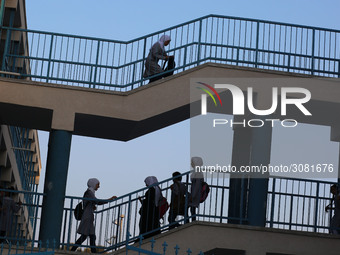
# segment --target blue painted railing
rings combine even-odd
[[[36,198],[35,193],[38,187],[37,180],[38,175],[39,177],[39,166],[36,165],[39,164],[39,160],[36,158],[39,153],[36,148],[34,139],[38,137],[34,137],[33,130],[25,128],[18,127],[8,126],[12,146],[11,148],[14,153],[18,170],[20,182],[23,190],[28,191],[24,194],[24,198],[26,202],[31,204],[35,203],[34,199]],[[32,224],[34,220],[33,218],[35,213],[34,209],[28,206],[28,216]],[[4,169],[2,174],[9,180],[12,178],[9,169],[7,170]]]
[[[18,213],[7,209],[6,208],[5,213],[7,221],[2,220],[4,216],[4,211],[0,209],[0,228],[3,232],[5,229],[5,236],[0,236],[0,244],[5,243],[11,243],[17,245],[22,245],[28,243],[33,247],[39,244],[37,226],[39,226],[41,211],[41,205],[43,194],[37,193],[38,192],[18,191],[12,190],[0,189],[1,194],[0,199],[0,205],[4,205],[3,200],[5,195],[4,192],[8,192],[10,198],[12,198],[14,202],[21,202]],[[3,225],[5,221],[6,226]]]
[[[296,73],[329,77],[340,77],[340,31],[338,30],[260,20],[214,15],[209,15],[141,37],[128,41],[122,41],[21,29],[2,27],[1,32],[7,34],[7,40],[0,43],[4,51],[2,71],[18,73],[21,78],[67,85],[109,90],[126,91],[142,86],[148,82],[143,76],[144,64],[150,48],[159,38],[163,34],[171,34],[172,40],[168,49],[168,54],[175,56],[176,65],[175,74],[202,64],[209,62]]]
[[[34,157],[37,154],[35,146],[33,143],[33,130],[25,128],[11,126],[9,127],[13,148],[13,149],[18,167],[20,178],[21,183],[24,190],[29,191],[36,191],[37,187],[37,183],[36,179],[38,175],[37,175],[36,171],[40,168],[34,165],[39,164]]]
[[[331,199],[329,188],[334,183],[322,181],[298,179],[276,178],[270,178],[268,190],[266,227],[309,232],[328,233],[330,219],[332,215],[331,212],[325,212],[325,207],[330,203]],[[138,198],[143,196],[148,188],[144,188],[120,197],[104,205],[98,206],[95,213],[96,243],[98,251],[115,250],[133,243],[140,239],[139,226],[139,222],[140,216],[138,212],[141,206]],[[228,218],[229,179],[223,178],[206,178],[211,188],[209,196],[205,202],[201,204],[197,213],[197,220],[201,221],[219,223],[228,223],[228,220],[235,222],[235,218]],[[74,207],[83,199],[79,197],[65,196],[65,202],[62,231],[60,243],[63,249],[69,250],[74,242],[79,236],[76,232],[78,226],[80,222],[75,220],[73,213]],[[22,232],[19,227],[16,228],[19,232],[7,237],[8,240],[14,242],[29,242],[34,246],[38,245],[38,239],[39,235],[38,231],[40,223],[41,207],[43,194],[36,193],[35,197],[36,204],[24,203],[22,208],[31,207],[36,211],[34,224],[28,227],[34,230],[33,235],[21,236]],[[170,202],[172,178],[159,182],[163,195]],[[167,231],[169,226],[168,222],[169,210],[165,215],[160,228],[161,231]],[[190,186],[188,172],[183,175],[183,182]],[[238,218],[240,223],[247,223],[247,219]],[[180,223],[184,224],[184,217],[179,217]],[[85,243],[81,246],[89,248],[89,243]],[[243,204],[241,200],[239,204]]]
[[[30,243],[26,242],[22,243],[16,242],[8,242],[6,243],[1,243],[0,246],[0,255],[5,255],[16,254],[16,255],[20,254],[25,255],[54,255],[56,247],[53,247],[53,245],[48,243],[44,244],[40,242],[39,243],[38,247],[33,247]]]

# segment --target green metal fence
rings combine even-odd
[[[325,211],[325,207],[331,202],[331,196],[329,188],[334,183],[323,181],[283,178],[270,178],[268,187],[266,227],[290,230],[323,233],[329,233],[329,224],[333,213]],[[138,198],[143,197],[148,188],[143,188],[120,197],[113,201],[108,201],[108,204],[98,206],[95,212],[95,230],[97,238],[96,243],[98,250],[115,250],[132,244],[141,239],[139,226],[140,216],[139,211],[141,204]],[[34,203],[24,200],[19,214],[13,216],[13,232],[4,237],[10,242],[22,244],[26,243],[35,248],[39,245],[39,235],[38,230],[40,225],[41,205],[44,194],[35,193]],[[218,223],[228,223],[231,219],[235,224],[235,220],[247,224],[247,218],[232,218],[228,217],[229,178],[206,178],[211,190],[206,201],[200,205],[196,215],[198,221]],[[69,250],[79,236],[76,231],[80,222],[76,220],[73,214],[75,206],[83,199],[79,197],[65,196],[63,222],[60,240],[61,248]],[[20,219],[20,212],[24,213],[25,209],[35,211],[34,220],[29,226],[24,226],[24,229],[32,229],[31,235],[23,235]],[[164,197],[170,202],[172,178],[159,182]],[[170,212],[168,210],[160,226],[161,231],[167,231],[169,227],[168,217]],[[189,172],[183,174],[183,180],[187,185],[190,192],[190,183],[188,182]],[[185,217],[178,217],[179,223],[184,225]],[[82,247],[89,247],[89,242],[84,242]],[[17,193],[23,193],[16,191],[9,191]],[[244,204],[240,200],[240,205]],[[189,212],[187,217],[191,217]]]
[[[176,65],[175,74],[202,64],[209,62],[288,72],[330,77],[340,77],[340,31],[336,30],[267,21],[214,15],[209,15],[138,38],[128,41],[121,41],[55,33],[2,27],[1,32],[7,35],[6,40],[2,40],[0,47],[4,49],[2,70],[19,73],[22,78],[27,78],[37,81],[100,89],[126,91],[142,86],[148,82],[143,76],[144,64],[150,48],[163,34],[170,34],[172,39],[167,53],[175,56]]]

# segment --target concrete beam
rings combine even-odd
[[[249,86],[253,87],[255,93],[265,95],[273,85],[277,87],[292,86],[304,87],[310,90],[312,94],[312,99],[308,104],[308,108],[313,114],[312,118],[301,116],[301,112],[293,110],[288,118],[294,118],[303,123],[340,126],[340,119],[332,117],[332,113],[340,112],[340,100],[338,96],[340,92],[340,79],[320,78],[287,73],[207,63],[160,81],[139,88],[129,92],[115,92],[41,83],[5,78],[0,79],[0,123],[49,131],[53,129],[66,130],[78,135],[126,141],[190,118],[190,104],[200,101],[200,94],[196,98],[190,99],[190,81],[194,79],[199,80],[220,78],[222,82],[235,83],[244,91]],[[261,102],[265,106],[271,104],[271,97]],[[222,96],[228,98],[228,94],[222,92]],[[232,105],[226,110],[231,111]],[[281,81],[274,84],[273,81]]]
[[[163,233],[155,237],[154,252],[163,253],[163,244],[166,240],[168,251],[172,250],[177,244],[180,248],[182,254],[190,248],[193,254],[210,251],[216,248],[224,249],[245,250],[247,255],[263,255],[271,253],[280,254],[302,254],[315,255],[326,254],[324,250],[327,250],[327,254],[332,255],[338,254],[339,238],[328,234],[311,233],[300,231],[291,231],[279,229],[256,227],[240,225],[226,224],[207,222],[197,222],[184,225],[174,230]],[[150,239],[146,239],[140,247],[150,251]],[[117,250],[115,254],[126,254],[126,249]]]

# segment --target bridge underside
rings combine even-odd
[[[304,105],[313,115],[312,117],[303,115],[297,108],[291,109],[285,119],[296,119],[298,122],[330,126],[334,128],[340,126],[340,119],[336,117],[336,113],[340,111],[340,83],[339,79],[315,77],[265,70],[208,63],[128,92],[114,92],[42,83],[24,80],[1,78],[0,83],[0,122],[3,124],[27,127],[48,131],[53,130],[65,130],[77,135],[116,140],[127,141],[143,135],[182,121],[196,115],[200,114],[200,94],[190,95],[190,84],[199,81],[207,82],[216,80],[227,83],[235,84],[244,91],[251,85],[260,99],[259,108],[268,109],[272,104],[271,87],[289,86],[294,87],[303,87],[311,91],[312,99]],[[218,109],[226,114],[232,114],[232,97],[230,92],[222,91],[220,95],[226,107]],[[272,118],[280,118],[280,108],[277,115],[273,114]],[[272,81],[283,81],[277,83]]]

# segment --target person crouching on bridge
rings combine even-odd
[[[169,35],[162,35],[160,38],[151,48],[145,63],[145,70],[143,75],[144,79],[152,76],[156,76],[149,79],[149,83],[153,82],[162,78],[168,76],[168,73],[164,73],[164,71],[160,65],[158,65],[158,61],[161,59],[162,60],[168,60],[170,57],[173,61],[173,56],[168,56],[165,51],[164,47],[169,45],[171,38]]]
[[[78,228],[77,233],[81,234],[80,238],[76,242],[74,246],[72,247],[71,251],[75,251],[89,236],[90,238],[91,253],[96,253],[95,242],[96,239],[94,221],[94,212],[96,209],[96,205],[102,205],[108,203],[105,201],[97,199],[95,195],[95,191],[97,191],[100,186],[99,180],[95,178],[90,178],[87,183],[88,188],[82,197],[86,198],[91,200],[84,200],[83,205],[84,203],[84,211]],[[117,196],[113,196],[106,200],[114,200]]]

